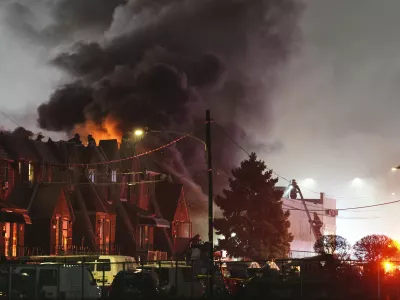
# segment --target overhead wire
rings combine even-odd
[[[235,145],[245,153],[249,156],[252,154],[242,146],[224,130],[223,126],[214,121],[213,124],[217,125],[220,131]],[[338,197],[331,195],[326,194],[325,196],[330,198],[339,199],[347,199],[351,200],[360,199],[366,199],[369,197],[355,197],[351,198],[347,197]],[[290,180],[276,172],[272,169],[266,167],[266,169],[279,178],[291,183],[291,180]],[[312,193],[319,194],[321,192],[317,192],[307,188],[302,185],[298,184],[302,189]]]

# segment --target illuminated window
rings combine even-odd
[[[111,224],[110,220],[106,219],[101,219],[97,222],[99,222],[99,234],[98,232],[99,240],[99,247],[102,252],[106,254],[109,253],[110,237],[111,228]]]
[[[116,170],[112,170],[111,173],[111,181],[113,182],[117,182],[117,171]]]
[[[32,163],[29,163],[28,168],[28,172],[29,182],[31,182],[31,184],[34,180],[34,167]]]
[[[17,224],[15,223],[13,223],[12,238],[12,257],[16,257],[17,255],[17,241],[18,243],[17,234],[18,234],[17,229]]]
[[[89,180],[93,183],[95,183],[95,176],[96,170],[94,169],[90,169],[88,172],[89,176],[88,174]]]
[[[5,244],[5,251],[4,255],[7,257],[10,257],[10,242],[11,228],[10,223],[5,223],[3,227],[4,236]]]
[[[58,254],[60,246],[59,239],[60,241],[60,229],[59,231],[60,223],[60,218],[57,216],[55,221],[55,225],[53,225],[53,230],[55,230],[55,253]]]
[[[64,250],[67,250],[68,242],[68,225],[69,221],[68,218],[63,218],[62,227],[62,246]]]

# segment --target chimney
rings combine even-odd
[[[320,204],[323,204],[324,202],[325,193],[321,192],[320,195]]]

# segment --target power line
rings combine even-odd
[[[396,201],[385,202],[383,203],[371,205],[362,206],[354,207],[342,208],[338,208],[335,210],[341,211],[352,210],[369,208],[374,207],[384,206],[400,202],[400,200],[396,200]],[[242,184],[240,180],[236,179],[236,182],[240,184],[238,185],[255,194],[257,194],[257,192],[256,192],[247,186],[243,184]],[[226,178],[232,178],[227,175],[224,174],[218,171],[213,170],[217,175],[221,175]],[[309,212],[323,212],[327,210],[328,209],[322,209],[316,210],[318,209],[311,209],[313,210],[309,210]],[[294,208],[296,210],[305,211],[304,209]]]
[[[249,157],[251,153],[242,146],[233,138],[226,132],[222,126],[214,121],[213,123],[217,125],[221,132],[235,145],[245,153],[246,153]],[[330,198],[339,199],[346,199],[350,200],[361,199],[366,199],[369,197],[352,197],[354,198],[348,197],[338,197],[331,195],[326,194],[325,196]],[[290,180],[269,168],[267,166],[266,169],[279,178],[283,179],[289,183],[291,183],[291,180]],[[301,185],[299,185],[302,189],[312,193],[314,193],[319,195],[321,193],[309,189]]]
[[[214,121],[214,125],[215,123],[219,128],[222,133],[234,144],[239,148],[245,153],[249,156],[252,154],[248,151],[232,138],[223,128],[223,127]],[[276,176],[290,183],[291,181],[286,178],[283,176],[277,173],[271,169],[267,167],[265,168],[269,171],[270,171]]]
[[[10,117],[2,111],[0,111],[0,115],[1,113],[2,115],[13,123],[18,127],[23,127],[20,125]]]

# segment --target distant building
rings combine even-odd
[[[283,210],[290,210],[290,231],[294,237],[293,241],[291,244],[291,256],[298,258],[310,256],[315,254],[313,247],[316,240],[314,236],[309,222],[308,217],[301,199],[282,198],[283,204]],[[320,220],[322,222],[320,231],[322,235],[336,235],[336,217],[338,213],[336,206],[336,201],[337,200],[325,197],[324,193],[321,193],[319,198],[313,199],[305,199],[306,206],[309,211],[312,221]]]

